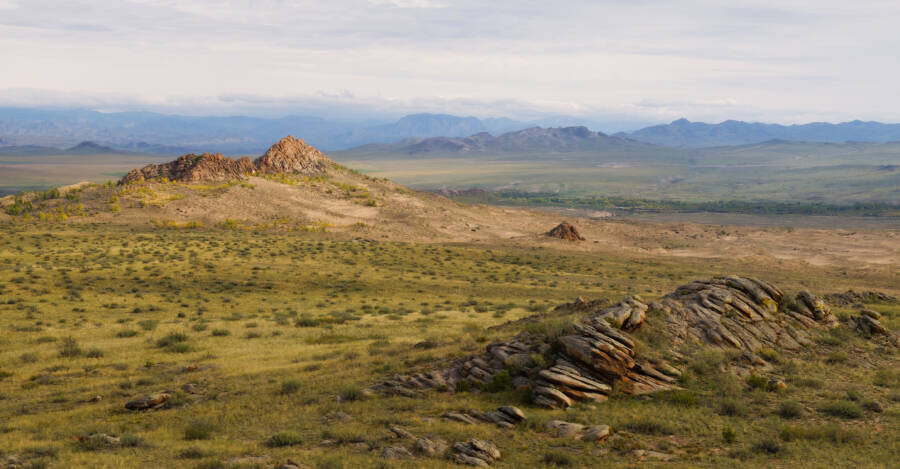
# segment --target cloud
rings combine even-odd
[[[574,0],[552,3],[542,1],[410,0],[130,0],[126,2],[91,0],[0,1],[0,63],[4,63],[0,89],[50,89],[61,102],[68,96],[106,96],[130,103],[168,103],[185,109],[192,102],[200,109],[288,110],[324,93],[335,106],[348,107],[352,103],[387,114],[430,105],[438,112],[457,110],[483,113],[528,112],[676,117],[793,119],[795,115],[900,120],[900,97],[894,91],[893,77],[900,75],[900,63],[895,58],[896,24],[900,23],[900,3],[876,0],[861,8],[834,0],[808,1],[801,0],[724,2],[709,0],[653,1]],[[220,97],[257,96],[266,105]]]

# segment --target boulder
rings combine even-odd
[[[413,456],[409,451],[409,450],[402,446],[391,446],[383,449],[381,453],[381,457],[388,459],[399,459]]]
[[[553,237],[567,241],[584,241],[585,237],[581,236],[575,227],[567,222],[564,221],[552,229],[547,234],[547,236]]]
[[[554,433],[556,437],[574,439],[580,438],[583,433],[584,425],[558,420],[552,420],[546,423],[546,428]]]
[[[464,442],[458,442],[453,444],[450,449],[449,454],[450,459],[458,464],[468,465],[480,467],[486,467],[502,457],[498,448],[492,443],[488,441],[473,438]]]
[[[422,456],[433,457],[443,454],[447,448],[447,443],[443,440],[439,439],[417,438],[413,448],[414,452]]]
[[[608,438],[611,433],[611,428],[607,425],[595,425],[587,428],[581,438],[582,441],[589,442],[597,442],[602,441]]]
[[[125,404],[125,408],[132,411],[139,411],[155,409],[163,405],[172,396],[168,393],[164,392],[160,392],[155,394],[130,401]]]

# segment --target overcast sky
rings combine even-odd
[[[666,121],[681,117],[707,121],[738,119],[789,123],[861,119],[900,122],[900,0],[661,1],[643,0],[537,1],[461,0],[0,0],[0,105],[37,106],[81,106],[106,110],[145,109],[165,112],[274,115],[296,113],[398,115],[422,111],[526,119],[557,114],[599,119]]]

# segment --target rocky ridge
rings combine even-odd
[[[247,157],[235,159],[224,157],[220,154],[203,153],[199,155],[193,154],[186,154],[169,163],[153,164],[131,171],[121,179],[120,183],[127,183],[158,179],[164,179],[186,183],[213,182],[241,179],[247,175],[264,174],[300,174],[310,176],[322,174],[331,161],[318,150],[302,140],[289,136],[284,138],[267,150],[265,154],[252,161]]]
[[[822,299],[806,291],[801,292],[792,300],[786,299],[783,292],[770,283],[754,278],[729,276],[688,283],[658,301],[646,302],[638,296],[629,297],[611,306],[579,299],[556,309],[585,313],[580,321],[556,337],[524,332],[507,341],[487,345],[486,353],[457,360],[445,368],[408,375],[396,375],[369,388],[373,392],[414,396],[426,389],[447,390],[489,385],[507,379],[513,388],[530,389],[534,404],[551,408],[566,408],[578,401],[605,401],[613,388],[624,394],[644,394],[678,387],[677,379],[681,374],[677,364],[682,357],[677,351],[680,345],[702,344],[737,351],[738,361],[748,367],[765,366],[765,361],[755,354],[762,348],[799,350],[812,345],[810,332],[840,326],[839,322]],[[662,327],[671,344],[657,354],[639,353],[632,332],[648,326],[646,319],[651,314],[661,319],[652,326]],[[857,329],[874,334],[887,333],[872,314],[862,314],[854,319]]]

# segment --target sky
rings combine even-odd
[[[560,115],[596,120],[664,122],[683,117],[696,121],[716,122],[727,119],[787,123],[861,119],[900,122],[900,59],[900,1],[849,1],[637,0],[542,1],[468,0],[0,0],[0,106],[45,107],[81,107],[109,111],[138,109],[180,114],[319,115],[324,117],[395,116],[416,112],[435,112],[525,120]]]

